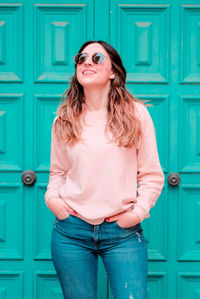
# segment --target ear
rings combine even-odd
[[[115,77],[114,71],[113,73],[112,71],[109,77],[110,79],[114,79]]]

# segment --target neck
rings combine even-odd
[[[94,87],[95,88],[88,87],[84,87],[84,94],[85,98],[86,108],[91,111],[96,110],[100,110],[105,108],[106,106],[107,108],[108,98],[108,94],[110,89],[110,85],[106,85],[108,86],[102,88]]]

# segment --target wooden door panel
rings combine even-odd
[[[19,298],[23,298],[23,286],[24,280],[23,271],[16,271],[12,270],[8,272],[9,271],[6,271],[0,270],[0,278],[1,284],[0,291],[0,295],[2,298],[11,299],[15,296],[16,296]]]
[[[200,141],[200,100],[199,92],[200,74],[199,27],[200,13],[199,0],[194,0],[190,5],[185,1],[156,1],[152,4],[145,0],[141,3],[134,0],[88,0],[55,2],[45,0],[39,3],[27,0],[22,3],[10,3],[6,0],[0,6],[0,80],[1,84],[0,97],[0,225],[0,297],[33,299],[38,298],[59,299],[63,298],[57,276],[51,260],[50,245],[52,227],[54,223],[54,215],[47,209],[44,200],[49,174],[51,126],[62,94],[67,88],[74,70],[73,58],[84,41],[92,39],[102,39],[107,41],[117,49],[127,70],[127,89],[138,98],[150,100],[154,107],[148,108],[154,122],[161,165],[166,177],[165,187],[155,206],[150,212],[151,218],[145,219],[142,225],[148,248],[149,265],[148,278],[148,299],[187,299],[200,298],[200,274],[199,270],[200,248],[199,220],[200,216]],[[103,264],[99,258],[98,279],[98,299],[112,298],[111,292]],[[21,180],[22,172],[31,168],[36,174],[37,180],[33,187],[24,186]],[[170,172],[176,172],[181,178],[180,184],[175,187],[170,186],[166,180]]]
[[[0,4],[0,28],[1,44],[0,59],[1,63],[0,76],[0,82],[8,83],[15,82],[22,82],[23,78],[23,17],[23,7],[22,3],[4,3],[7,1],[3,1],[5,2]]]
[[[183,4],[181,6],[181,36],[181,62],[180,67],[181,83],[200,83],[200,59],[199,36],[199,27],[200,13],[200,9],[199,5],[195,5],[193,0],[191,5],[187,5]]]
[[[200,173],[200,129],[199,131],[200,125],[200,96],[191,94],[189,95],[181,95],[180,97],[179,132],[180,137],[179,139],[180,145],[179,145],[181,149],[179,158],[180,168],[180,172],[185,173]]]
[[[3,94],[3,92],[0,96],[0,137],[1,135],[0,142],[0,165],[1,171],[18,171],[22,170],[23,164],[23,136],[24,138],[23,129],[24,102],[24,98],[23,94],[18,94],[12,93]]]
[[[178,290],[179,290],[178,294],[177,299],[193,299],[200,298],[200,272],[190,272],[186,273],[180,272],[178,274]]]
[[[87,18],[87,14],[93,16],[92,7],[92,1],[88,0],[83,3],[77,3],[51,4],[35,4],[34,10],[35,16],[35,44],[36,48],[35,63],[35,82],[69,82],[74,71],[74,59],[75,51],[83,41],[88,39],[92,34],[93,22],[93,18]]]
[[[132,0],[112,0],[111,5],[111,42],[120,54],[127,70],[127,86],[130,92],[139,99],[150,99],[154,107],[148,107],[155,126],[158,148],[161,165],[166,177],[165,186],[155,206],[150,212],[151,218],[144,220],[142,224],[148,247],[149,266],[148,277],[148,298],[194,298],[199,296],[199,289],[197,285],[199,281],[199,235],[198,231],[199,223],[199,175],[200,171],[199,148],[199,134],[200,130],[199,111],[199,86],[194,84],[199,82],[199,13],[200,9],[195,0],[189,5],[183,1],[154,1],[154,4],[149,4],[147,0],[142,3]],[[168,175],[174,171],[181,179],[179,185],[172,187],[167,180]]]
[[[111,39],[114,45],[117,39],[117,48],[123,58],[124,65],[127,71],[127,83],[134,82],[140,83],[144,82],[148,83],[152,82],[157,83],[168,83],[169,49],[169,5],[143,5],[121,1],[111,1],[112,16],[111,23],[112,32]]]
[[[178,210],[179,208],[178,229],[178,261],[200,261],[200,229],[199,231],[200,225],[200,185],[191,184],[185,185],[182,184],[180,192]]]
[[[0,200],[0,260],[19,260],[24,258],[23,237],[24,239],[23,230],[24,220],[23,197],[22,187],[20,183],[17,184],[13,182],[0,183],[0,195],[1,193]],[[1,176],[2,180],[4,178]]]

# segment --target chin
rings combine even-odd
[[[105,86],[101,83],[98,84],[97,82],[93,81],[89,82],[91,81],[86,82],[86,81],[82,82],[78,82],[84,87],[101,87]]]

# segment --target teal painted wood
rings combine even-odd
[[[166,178],[165,187],[156,205],[151,212],[151,218],[144,220],[143,226],[148,248],[149,262],[148,285],[148,297],[153,299],[160,298],[195,298],[199,292],[200,279],[199,270],[199,217],[200,213],[199,204],[200,187],[199,182],[200,174],[199,145],[199,108],[200,104],[199,89],[199,64],[197,40],[198,21],[200,17],[200,7],[195,0],[191,6],[183,1],[159,1],[155,1],[150,4],[145,1],[141,4],[135,1],[111,1],[111,41],[121,54],[128,71],[128,89],[140,99],[150,99],[154,106],[149,109],[155,125],[160,159]],[[172,172],[178,173],[182,179],[178,187],[168,186],[167,177]]]
[[[83,41],[91,39],[103,39],[111,43],[119,52],[127,70],[127,89],[140,99],[150,100],[155,107],[148,107],[155,125],[160,160],[166,179],[165,187],[156,205],[151,211],[151,218],[145,220],[142,224],[147,243],[149,260],[148,283],[148,299],[193,299],[199,296],[200,275],[199,271],[200,255],[200,240],[199,227],[200,211],[199,207],[200,183],[200,100],[199,85],[200,81],[199,30],[200,11],[199,0],[194,0],[190,5],[185,1],[147,1],[117,0],[59,1],[25,1],[18,3],[0,2],[0,80],[1,84],[0,95],[0,281],[0,296],[19,299],[46,298],[62,299],[60,286],[51,260],[50,247],[50,237],[54,216],[45,206],[44,195],[47,186],[50,154],[50,143],[51,125],[62,94],[68,87],[69,81],[74,71],[73,58]],[[98,299],[112,298],[104,267],[99,259],[98,282]],[[31,168],[37,175],[35,186],[27,187],[21,181],[22,172]],[[167,176],[174,171],[182,178],[178,187],[170,187],[167,182]]]

